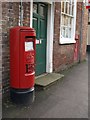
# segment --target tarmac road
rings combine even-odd
[[[18,106],[14,104],[12,104],[7,98],[7,101],[3,102],[3,118],[88,118],[88,61],[85,61],[80,64],[79,64],[64,72],[65,76],[62,81],[59,81],[57,82],[53,85],[47,89],[43,91],[36,91],[36,96],[35,100],[33,104],[29,106]]]

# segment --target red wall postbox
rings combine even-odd
[[[79,35],[77,34],[75,34],[75,39],[76,41],[74,51],[74,61],[77,61],[78,60],[79,48]]]
[[[25,94],[30,93],[30,94],[34,92],[34,87],[35,71],[35,50],[36,34],[34,29],[33,28],[17,26],[18,27],[11,28],[10,31],[10,82],[11,92],[11,96],[13,96],[12,98],[18,97],[17,96],[17,95],[21,97],[20,94]]]

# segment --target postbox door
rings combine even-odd
[[[20,42],[21,40],[20,45],[20,62],[19,60],[20,66],[20,88],[29,88],[35,85],[34,84],[33,77],[35,76],[31,75],[30,68],[30,64],[33,64],[34,66],[34,60],[35,52],[34,47],[33,43],[34,45],[33,39],[35,38],[29,38],[31,39],[27,41],[27,35],[28,37],[31,36],[30,32],[24,31],[26,32],[21,32],[20,35]],[[29,58],[32,57],[34,58]]]

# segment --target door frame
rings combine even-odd
[[[48,8],[47,19],[47,39],[46,54],[46,73],[52,73],[53,71],[53,44],[54,30],[54,4],[55,3],[51,2],[46,3],[48,4]],[[33,21],[33,0],[31,0],[30,5],[30,26],[32,29]]]

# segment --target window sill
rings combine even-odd
[[[64,38],[62,39],[61,37],[60,42],[60,44],[73,44],[77,42],[73,39]]]

